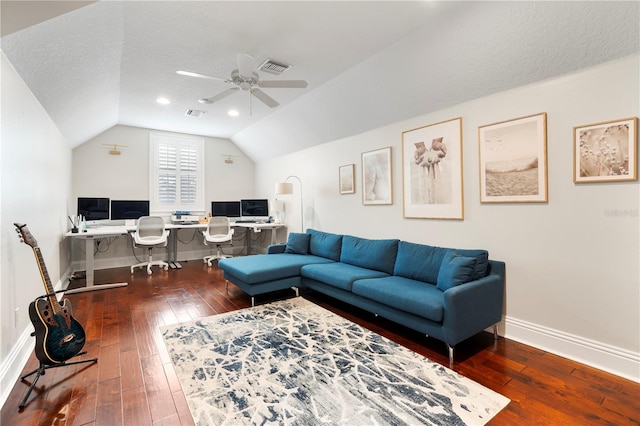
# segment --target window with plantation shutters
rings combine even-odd
[[[150,210],[156,212],[173,212],[177,210],[204,211],[204,143],[202,138],[155,133],[150,133]]]

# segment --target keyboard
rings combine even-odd
[[[255,220],[238,220],[234,221],[234,223],[257,223],[257,221]]]

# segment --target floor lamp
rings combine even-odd
[[[290,179],[295,179],[299,182],[300,188],[300,199],[301,221],[301,232],[304,232],[304,212],[303,207],[302,184],[301,179],[295,175],[291,175],[286,178],[283,182],[276,183],[275,189],[275,193],[279,195],[284,194],[293,194],[293,183],[287,182]]]

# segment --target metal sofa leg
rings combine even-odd
[[[498,326],[496,323],[493,327],[494,341],[497,341],[498,339]]]
[[[448,352],[449,358],[449,362],[450,366],[454,364],[454,347],[447,343]]]
[[[253,296],[251,296],[251,306],[254,307],[255,307],[255,297]]]

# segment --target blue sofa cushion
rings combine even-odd
[[[470,257],[462,256],[454,250],[448,250],[445,255],[438,274],[437,283],[436,287],[442,291],[446,291],[448,289],[472,280],[475,272],[475,267],[478,260],[474,257]]]
[[[311,234],[295,233],[290,233],[288,239],[285,249],[284,253],[299,254],[303,254],[305,255],[309,253],[309,245]]]
[[[360,279],[369,278],[386,277],[388,274],[344,263],[336,262],[322,265],[312,264],[306,265],[301,268],[301,274],[303,278],[302,282],[304,285],[304,279],[308,278],[348,291],[352,290],[353,282]]]
[[[446,253],[451,249],[408,242],[400,241],[398,245],[398,255],[395,263],[394,274],[400,276],[426,282],[433,284],[437,283],[440,266]],[[454,249],[458,254],[467,257],[472,257],[476,258],[476,263],[474,268],[473,281],[486,276],[489,264],[487,251],[479,249]]]
[[[364,268],[371,269],[384,272],[391,275],[393,272],[397,254],[398,240],[393,239],[383,240],[374,240],[345,235],[342,239],[342,246],[340,258],[340,262],[346,263]]]
[[[463,256],[476,258],[476,264],[474,269],[474,273],[472,279],[477,280],[486,276],[488,271],[489,262],[488,255],[488,251],[480,249],[454,249],[458,254]]]
[[[419,281],[397,276],[390,276],[384,278],[359,280],[353,283],[352,292],[358,295],[409,313],[437,322],[442,322],[444,317],[444,293],[432,285]]]
[[[329,263],[332,261],[322,257],[294,254],[278,253],[280,254],[263,254],[240,257],[220,259],[218,263],[219,268],[225,272],[239,279],[248,284],[255,284],[300,275],[300,270],[303,265],[315,263]]]
[[[425,282],[436,285],[439,269],[447,249],[421,244],[400,241],[398,247],[398,252],[394,270],[394,275]]]
[[[333,234],[315,230],[313,229],[308,229],[306,233],[310,234],[309,251],[310,254],[327,258],[337,262],[340,260],[340,253],[341,249],[342,235]]]

